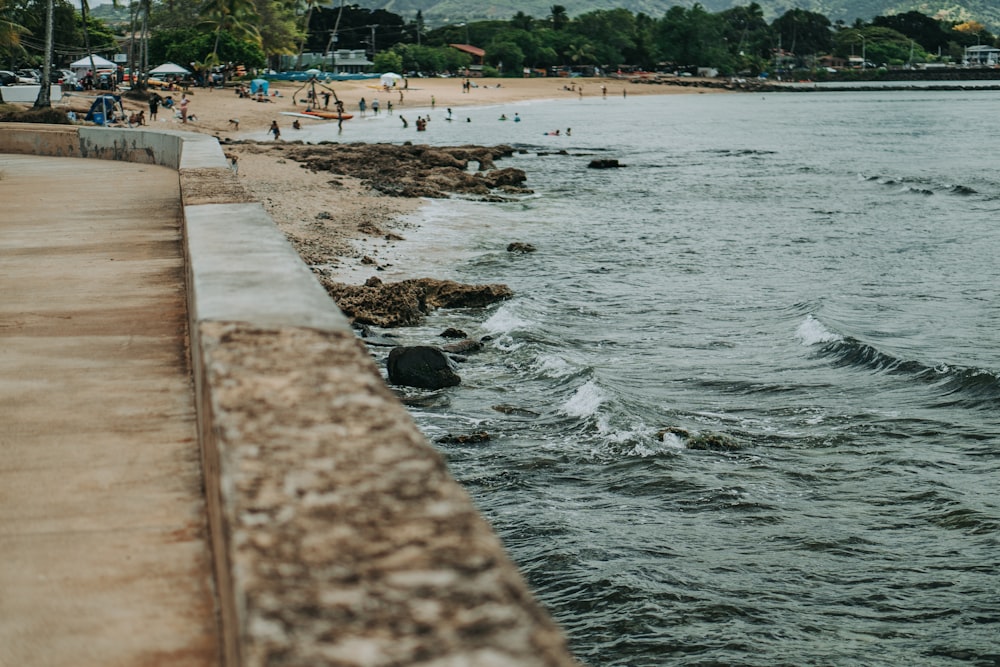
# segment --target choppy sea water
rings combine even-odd
[[[487,443],[438,445],[546,606],[567,630],[575,654],[589,665],[999,665],[1000,657],[1000,178],[993,156],[1000,145],[1000,92],[918,92],[697,95],[592,99],[455,110],[452,123],[436,108],[428,132],[404,131],[395,116],[351,122],[340,140],[517,144],[528,151],[499,165],[523,168],[537,194],[507,203],[432,201],[421,212],[401,265],[409,274],[509,284],[517,296],[485,311],[440,311],[421,327],[395,332],[405,342],[430,343],[448,325],[493,340],[459,366],[461,386],[438,392],[407,391],[413,415],[428,437],[487,431]],[[665,427],[732,438],[741,448],[722,452],[690,449],[679,435],[656,436]],[[588,170],[593,157],[615,157],[627,166],[616,170]],[[506,253],[510,241],[531,242],[533,254]],[[336,138],[334,129],[308,129],[314,138]],[[522,123],[496,121],[517,111]]]

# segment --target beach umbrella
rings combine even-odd
[[[170,62],[168,62],[150,70],[148,74],[172,74],[183,75],[191,73],[188,69]]]

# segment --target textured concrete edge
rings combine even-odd
[[[465,491],[449,476],[442,458],[428,443],[384,381],[363,345],[349,329],[328,330],[296,326],[260,327],[248,323],[204,321],[199,322],[199,371],[208,390],[203,395],[210,463],[217,467],[218,524],[225,528],[216,536],[228,557],[229,614],[240,637],[229,650],[239,653],[239,664],[255,666],[289,664],[370,667],[396,665],[573,666],[562,632],[534,599],[488,523],[479,515]]]
[[[182,192],[193,375],[223,638],[223,659],[226,665],[300,664],[329,665],[574,665],[561,631],[537,603],[491,530],[387,387],[348,323],[259,204],[252,203],[233,176],[216,139],[191,133],[0,123],[0,152],[123,160],[177,168]]]

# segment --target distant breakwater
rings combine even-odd
[[[925,70],[895,70],[872,72],[865,75],[841,79],[832,74],[829,78],[778,81],[770,79],[744,78],[707,78],[665,77],[645,78],[637,77],[630,79],[631,83],[734,91],[739,92],[874,91],[913,90],[915,83],[921,83],[919,90],[1000,90],[1000,68],[949,68]],[[961,82],[979,82],[996,80],[995,84],[962,85]],[[942,82],[938,86],[929,82]]]

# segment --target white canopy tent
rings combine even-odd
[[[392,72],[388,72],[380,75],[380,82],[383,87],[390,88],[395,87],[397,83],[404,78],[400,75]]]
[[[185,75],[191,73],[188,69],[170,62],[160,65],[150,70],[149,74]]]
[[[70,64],[69,68],[73,70],[79,77],[83,75],[94,66],[98,70],[107,69],[114,70],[118,67],[115,63],[100,56],[93,55],[93,65],[91,64],[91,57],[84,57]]]

